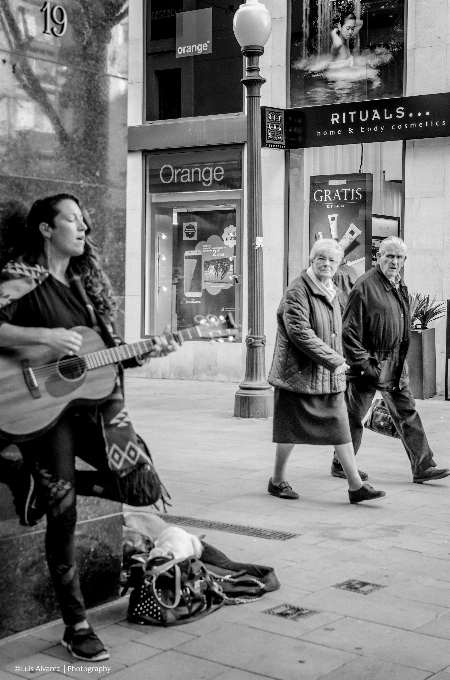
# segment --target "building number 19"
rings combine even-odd
[[[61,37],[66,33],[68,22],[66,10],[61,5],[54,5],[52,6],[50,2],[46,1],[40,11],[44,13],[44,29],[43,33],[48,34],[52,34],[56,37]],[[51,26],[51,24],[55,24],[56,26]]]

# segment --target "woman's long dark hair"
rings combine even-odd
[[[99,313],[108,321],[113,321],[117,313],[117,303],[109,280],[102,267],[97,246],[90,236],[92,229],[92,221],[76,196],[66,193],[60,193],[37,200],[32,206],[24,224],[22,219],[17,221],[15,225],[12,224],[13,211],[9,211],[9,224],[2,224],[7,229],[3,233],[3,265],[6,255],[11,259],[22,255],[27,262],[34,265],[45,253],[44,238],[39,229],[39,225],[44,222],[52,226],[59,211],[58,206],[62,200],[72,200],[78,205],[87,226],[84,252],[81,256],[72,257],[70,261],[70,272],[80,276],[82,280],[87,293],[94,303]]]

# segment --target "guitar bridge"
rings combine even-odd
[[[29,360],[22,360],[22,368],[25,381],[31,395],[35,399],[41,398],[41,395],[36,377],[35,376]]]

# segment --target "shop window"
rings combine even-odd
[[[232,27],[234,13],[230,9],[229,0],[216,0],[212,3],[204,0],[147,0],[146,115],[146,120],[199,116],[242,112],[243,108],[243,88],[241,82],[243,74],[243,60],[240,47],[235,38]],[[190,12],[211,9],[211,50],[206,51],[200,50],[189,56],[177,57],[176,47],[177,15],[183,12]],[[242,2],[236,2],[235,7],[239,6]]]
[[[159,119],[164,119],[179,118],[181,114],[181,69],[167,69],[169,70],[155,71],[159,98]]]
[[[180,330],[196,326],[201,319],[239,313],[236,297],[239,268],[237,249],[237,208],[235,204],[215,205],[191,208],[187,205],[163,205],[153,205],[153,232],[155,280],[153,299],[153,327],[156,332],[160,332],[169,325],[172,330]]]
[[[160,333],[168,327],[175,331],[192,327],[204,319],[232,314],[236,322],[240,324],[241,292],[241,215],[242,147],[221,147],[216,149],[202,149],[183,152],[156,153],[147,155],[147,188],[148,192],[145,271],[144,334]]]

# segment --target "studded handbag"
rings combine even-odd
[[[400,437],[383,399],[377,399],[373,401],[368,413],[368,414],[364,423],[364,427],[377,433],[396,438],[400,438]]]
[[[128,621],[142,625],[154,625],[167,627],[186,623],[204,617],[221,607],[224,603],[224,595],[201,561],[194,557],[176,560],[163,557],[157,557],[147,561],[144,567],[139,583],[136,583],[130,597],[128,611]]]

